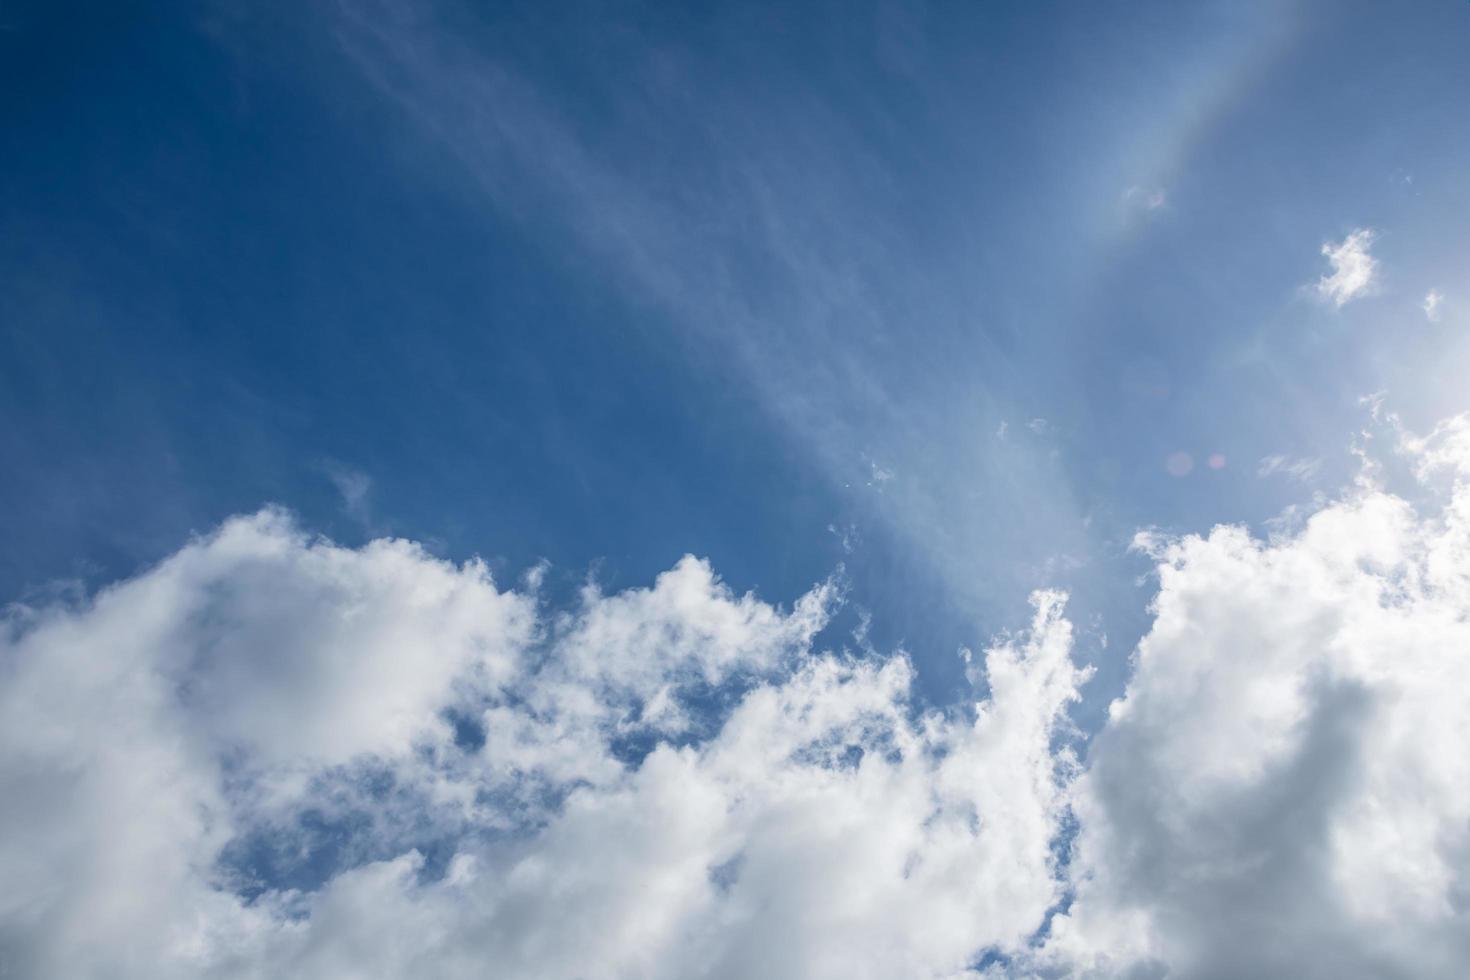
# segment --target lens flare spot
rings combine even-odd
[[[1180,451],[1172,454],[1165,460],[1165,469],[1172,477],[1183,477],[1187,475],[1193,470],[1194,464],[1193,458],[1188,452]]]

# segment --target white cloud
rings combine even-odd
[[[1431,322],[1439,322],[1441,315],[1441,308],[1444,297],[1437,289],[1430,289],[1426,295],[1421,305],[1427,320]]]
[[[924,713],[910,701],[907,659],[814,652],[811,645],[836,595],[822,584],[786,611],[728,590],[705,564],[688,557],[648,588],[608,596],[590,587],[572,610],[539,615],[533,598],[499,590],[479,563],[450,566],[401,541],[348,550],[300,533],[280,512],[233,520],[157,567],[79,606],[13,611],[4,638],[0,707],[0,966],[23,976],[481,976],[490,963],[499,977],[940,976],[957,974],[987,947],[1021,950],[1061,893],[1051,844],[1062,818],[1070,760],[1051,751],[1080,682],[1058,594],[1039,594],[1032,630],[987,652],[988,697],[971,712]],[[477,725],[484,743],[456,739],[455,725]]]
[[[1077,786],[1076,902],[1054,925],[1047,956],[1074,976],[1459,977],[1470,963],[1470,757],[1462,750],[1470,734],[1470,524],[1470,440],[1463,420],[1404,447],[1430,465],[1452,468],[1459,481],[1445,510],[1421,515],[1400,498],[1368,485],[1315,513],[1299,532],[1264,543],[1233,527],[1156,544],[1161,576],[1153,627],[1138,648],[1135,675],[1090,751],[1090,767]]]
[[[1470,569],[1470,418],[1398,440],[1429,498],[1448,482],[1448,505],[1423,512],[1369,480],[1264,542],[1237,528],[1144,543],[1157,560],[1160,592],[1127,689],[1080,765],[1070,752],[1066,711],[1088,674],[1075,666],[1060,594],[1039,592],[1029,630],[996,642],[970,671],[987,696],[944,712],[918,707],[907,657],[816,649],[838,589],[821,583],[787,610],[730,591],[707,564],[688,557],[647,587],[608,595],[591,586],[567,609],[547,610],[538,595],[499,589],[479,562],[455,566],[395,540],[348,550],[304,534],[278,511],[233,520],[151,570],[85,601],[7,612],[0,653],[0,964],[13,976],[218,977],[691,977],[961,977],[994,950],[990,976],[1462,976],[1470,961]]]
[[[1317,294],[1340,308],[1350,301],[1368,293],[1376,286],[1378,262],[1368,251],[1376,236],[1371,229],[1356,229],[1338,243],[1325,242],[1320,250],[1332,267],[1332,273],[1321,277],[1316,285]]]

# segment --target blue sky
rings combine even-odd
[[[1446,1],[642,3],[634,2],[0,3],[0,809],[0,875],[19,898],[0,907],[0,972],[24,976],[459,976],[493,961],[502,977],[1465,976],[1470,858],[1466,622],[1470,622],[1470,286],[1469,5]]]
[[[1126,545],[1139,526],[1202,531],[1218,521],[1260,522],[1313,488],[1256,474],[1263,457],[1322,458],[1324,487],[1341,480],[1363,395],[1382,390],[1420,422],[1460,409],[1455,284],[1466,247],[1462,229],[1442,219],[1465,208],[1463,10],[1454,4],[1273,3],[668,6],[638,4],[374,6],[8,5],[0,283],[5,291],[3,592],[12,599],[66,577],[96,582],[143,567],[227,515],[276,501],[344,542],[389,532],[427,541],[447,556],[485,555],[513,574],[544,558],[570,582],[592,569],[612,584],[643,582],[685,552],[707,556],[733,585],[789,598],[841,563],[877,637],[931,660],[936,693],[956,677],[952,654],[1012,620],[1032,587],[1070,587],[1087,623],[1122,642],[1092,652],[1116,687],[1147,598]],[[1360,227],[1376,230],[1382,285],[1374,295],[1337,310],[1309,290],[1327,268],[1318,248]],[[1417,308],[1431,288],[1449,297],[1438,325]],[[1170,478],[1165,460],[1183,450],[1197,461],[1188,477]]]

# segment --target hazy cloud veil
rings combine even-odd
[[[8,611],[0,686],[0,956],[7,976],[597,977],[1298,976],[1459,976],[1470,964],[1470,763],[1463,750],[1470,729],[1470,423],[1459,417],[1424,438],[1400,437],[1428,506],[1386,491],[1371,466],[1349,494],[1267,541],[1229,527],[1177,540],[1142,539],[1159,563],[1154,625],[1137,651],[1134,679],[1079,764],[1066,711],[1089,672],[1073,662],[1064,595],[1039,591],[1030,627],[988,649],[975,703],[940,713],[915,706],[906,656],[814,646],[841,589],[823,582],[786,609],[729,591],[706,563],[687,557],[648,588],[606,595],[590,585],[570,608],[547,608],[532,575],[523,591],[501,589],[481,564],[450,565],[401,540],[341,549],[272,510],[233,519],[150,570],[82,602]]]

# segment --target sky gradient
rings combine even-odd
[[[156,819],[108,869],[160,861],[227,914],[166,950],[128,947],[127,969],[184,975],[374,976],[373,968],[501,976],[962,976],[1451,976],[1466,963],[1467,854],[1454,701],[1435,687],[1463,674],[1464,587],[1462,412],[1470,409],[1470,166],[1470,6],[1446,2],[749,3],[62,3],[0,4],[0,601],[8,605],[0,689],[52,719],[89,711],[145,738],[130,746],[184,807],[216,814],[164,858]],[[710,873],[700,900],[614,867],[582,891],[516,879],[517,859],[584,862],[577,799],[646,845],[662,796],[683,780],[712,788],[683,831]],[[140,926],[57,867],[25,864],[26,887],[65,898],[0,906],[0,963],[23,976],[103,976],[62,950],[96,925],[96,951]],[[108,793],[103,728],[67,743],[20,735],[0,785],[37,794],[35,808],[0,805],[12,842]],[[856,817],[875,883],[890,845],[1001,884],[979,892],[934,872],[826,917],[842,861],[805,836],[806,803]],[[410,909],[471,946],[351,959],[374,931],[350,890],[380,872]],[[1321,839],[1358,856],[1209,886],[1209,869],[1317,846],[1270,801],[1288,769],[1322,814]],[[545,928],[569,894],[607,945],[552,961],[503,937]],[[615,894],[711,909],[707,920],[617,925],[592,907]],[[1347,881],[1394,897],[1303,920],[1293,908]],[[832,731],[803,741],[780,721],[802,698],[831,705]],[[832,950],[879,918],[883,954],[856,967]],[[1419,772],[1427,830],[1378,766]],[[1200,807],[1229,782],[1237,837],[1219,834]],[[1435,719],[1432,745],[1397,733],[1411,703]],[[1394,864],[1374,849],[1393,836],[1434,839]],[[1267,894],[1278,933],[1232,916]],[[316,921],[348,923],[354,938],[309,939]],[[42,772],[73,772],[83,798],[43,781]],[[106,835],[79,823],[53,853]],[[814,855],[807,879],[780,872],[793,853]],[[722,817],[745,793],[766,816]],[[975,814],[975,852],[956,843],[965,813]],[[1340,945],[1373,922],[1381,945]],[[760,836],[794,813],[790,840]],[[70,693],[60,663],[92,678]]]
[[[787,596],[842,564],[885,638],[935,650],[980,641],[1042,584],[1070,587],[1129,644],[1141,628],[1127,545],[1138,526],[1200,531],[1217,522],[1259,522],[1351,472],[1343,446],[1363,421],[1359,397],[1384,390],[1422,427],[1462,407],[1446,357],[1465,356],[1452,293],[1464,231],[1441,220],[1467,205],[1459,99],[1470,70],[1458,56],[1463,12],[1445,4],[1269,3],[833,7],[667,9],[634,5],[215,7],[35,5],[10,11],[4,200],[6,317],[4,591],[13,598],[59,577],[98,581],[139,569],[230,514],[280,502],[344,541],[393,532],[523,569],[543,559],[575,579],[596,562],[610,581],[642,582],[686,552],[710,557],[733,582]],[[1323,246],[1362,228],[1387,264],[1372,295],[1344,307],[1317,301]],[[1324,458],[1318,487],[1257,478],[1263,458]],[[1434,324],[1419,309],[1429,291],[1449,292]],[[1192,472],[1171,478],[1168,458],[1188,453]]]

